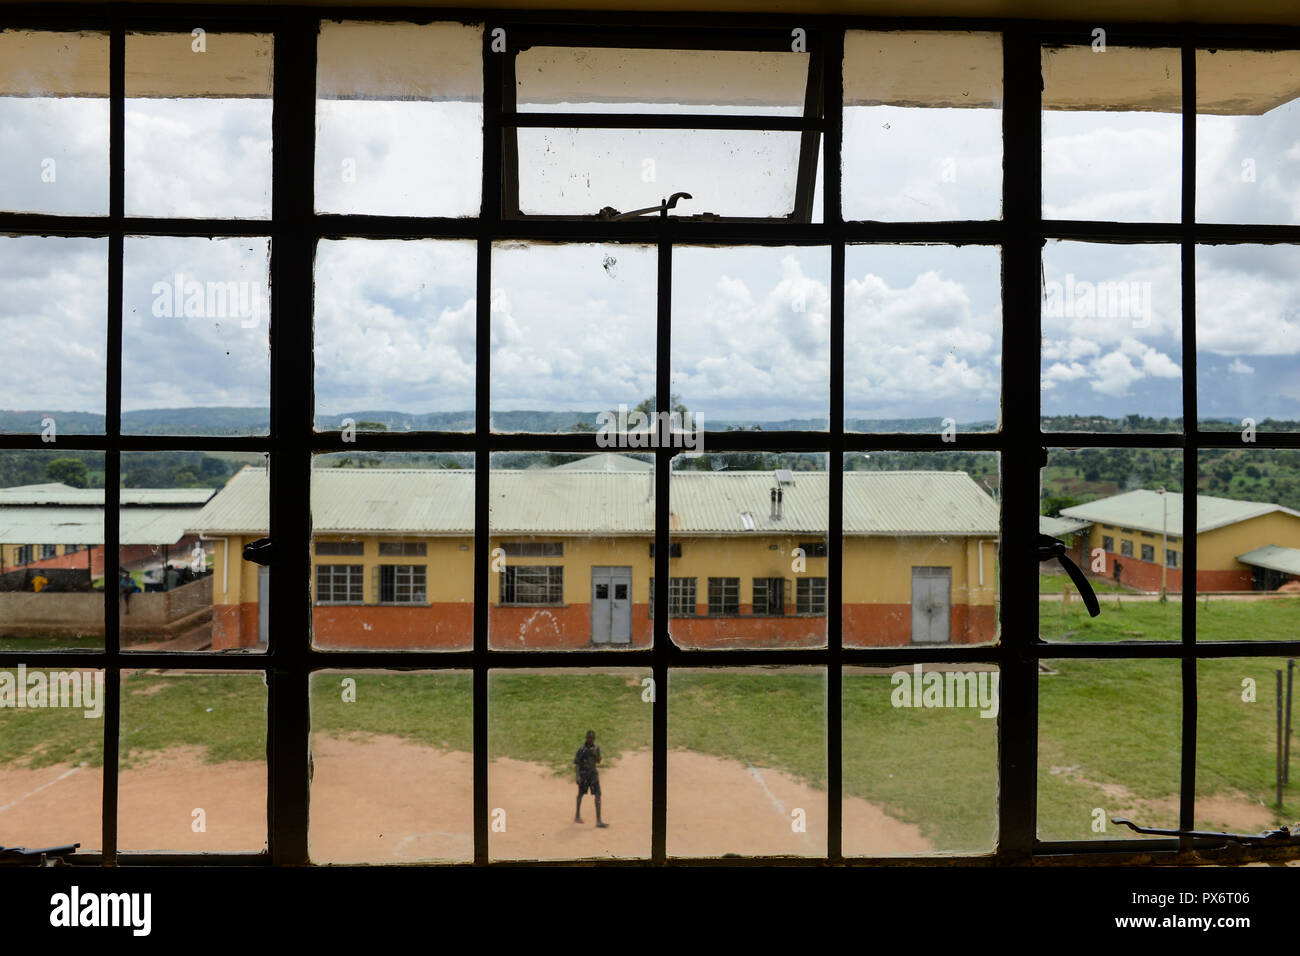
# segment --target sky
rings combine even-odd
[[[317,412],[465,410],[474,395],[475,252],[470,242],[329,240],[319,246],[314,296]],[[829,417],[829,250],[823,247],[677,248],[673,260],[672,388],[704,421],[805,419],[815,424]],[[851,418],[951,417],[960,423],[998,420],[1002,347],[999,254],[989,247],[854,246],[846,254],[846,415]],[[499,243],[492,253],[492,408],[596,412],[647,398],[654,385],[656,261],[651,247]],[[195,405],[265,406],[268,393],[267,240],[127,239],[124,268],[124,410]],[[1181,406],[1180,264],[1177,246],[1049,242],[1043,250],[1043,414],[1180,416]],[[797,134],[733,132],[665,133],[521,130],[521,203],[527,211],[563,214],[647,205],[678,189],[693,193],[682,214],[781,215],[792,204]],[[320,103],[315,174],[318,208],[325,212],[470,216],[481,200],[481,105],[477,102],[333,100]],[[0,375],[0,409],[103,411],[107,242],[101,239],[0,238],[0,328],[10,360]],[[1201,416],[1300,418],[1300,247],[1203,246],[1196,257]],[[992,109],[925,109],[865,105],[845,111],[845,215],[894,221],[998,218],[1002,165],[1000,113]],[[270,212],[271,110],[267,100],[129,100],[126,114],[128,214],[264,218]],[[1176,221],[1180,197],[1179,118],[1172,113],[1048,112],[1043,117],[1043,205],[1047,218]],[[107,106],[103,100],[0,97],[0,208],[102,215],[107,205]],[[1300,223],[1300,99],[1258,116],[1198,116],[1197,213],[1208,222]]]

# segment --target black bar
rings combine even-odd
[[[651,114],[617,113],[512,112],[503,116],[503,125],[508,128],[581,129],[733,130],[770,131],[819,131],[822,125],[820,121],[801,116],[717,114],[655,113]]]
[[[667,782],[669,663],[676,649],[669,634],[670,622],[669,611],[671,539],[670,533],[672,452],[662,447],[657,449],[654,461],[655,493],[655,591],[652,597],[655,613],[652,635],[652,783],[651,861],[662,865],[667,859]],[[671,411],[672,245],[665,230],[659,241],[657,252],[656,371],[655,410],[661,417]],[[657,218],[660,226],[666,226],[666,214]]]

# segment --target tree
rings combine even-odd
[[[89,484],[89,472],[85,463],[79,459],[65,458],[51,460],[46,466],[46,478],[51,481],[56,481],[77,488],[87,488]]]

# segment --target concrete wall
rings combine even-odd
[[[45,592],[40,593],[10,592],[0,594],[0,633],[12,635],[27,634],[52,634],[103,635],[105,631],[103,591],[77,593]],[[132,637],[159,636],[168,633],[168,628],[196,613],[204,611],[212,605],[212,577],[207,577],[167,592],[131,594],[128,611],[119,596],[120,619],[123,633]]]

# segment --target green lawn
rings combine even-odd
[[[1049,601],[1040,602],[1039,636],[1048,641],[1181,640],[1181,601],[1126,600],[1122,596],[1101,599],[1101,615],[1091,619],[1080,601],[1063,606]],[[1197,601],[1197,641],[1252,640],[1293,640],[1300,636],[1300,597],[1259,601]]]
[[[1066,574],[1039,574],[1039,594],[1059,594],[1064,590],[1072,591],[1072,597],[1077,597],[1078,592],[1074,584]],[[1094,591],[1099,594],[1104,593],[1135,593],[1130,589],[1119,586],[1110,581],[1094,577],[1089,579]]]

